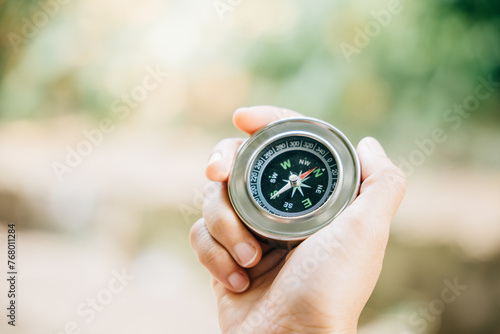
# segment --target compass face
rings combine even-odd
[[[298,245],[301,241],[332,222],[354,199],[358,192],[360,180],[360,165],[354,148],[345,135],[332,125],[317,119],[304,117],[279,120],[270,124],[256,132],[241,145],[235,157],[228,183],[228,195],[235,212],[248,229],[262,241],[274,247],[290,249]]]
[[[339,170],[334,153],[321,141],[310,136],[300,136],[287,136],[274,140],[259,152],[253,162],[248,177],[248,190],[256,205],[261,209],[275,216],[288,218],[301,217],[317,210],[330,198],[336,187]]]

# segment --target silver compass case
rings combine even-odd
[[[229,177],[228,188],[230,200],[235,211],[247,228],[261,241],[275,247],[287,249],[292,249],[305,239],[333,221],[357,196],[359,189],[361,172],[359,160],[354,147],[343,133],[328,123],[317,119],[305,118],[292,118],[276,121],[271,123],[254,134],[243,143],[236,154],[232,170]],[[329,152],[336,163],[336,183],[333,190],[322,202],[308,210],[294,214],[277,214],[267,208],[267,201],[256,200],[252,194],[256,194],[255,185],[251,186],[251,181],[256,178],[254,167],[260,164],[259,159],[264,160],[263,150],[269,150],[273,143],[282,142],[286,144],[286,138],[308,138],[311,142],[318,143]],[[293,152],[293,148],[288,148],[282,152],[269,152],[269,154],[280,154],[282,158]]]

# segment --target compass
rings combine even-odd
[[[312,118],[292,118],[274,122],[265,127],[246,140],[237,152],[228,184],[229,196],[234,209],[246,227],[261,240],[273,246],[291,249],[310,235],[332,222],[354,199],[358,193],[360,180],[360,164],[354,148],[345,135],[328,123]]]

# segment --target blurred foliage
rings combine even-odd
[[[498,2],[485,0],[452,0],[428,1],[402,1],[402,14],[394,15],[390,26],[383,28],[358,55],[354,55],[351,63],[346,62],[339,46],[341,42],[352,43],[354,27],[363,28],[367,21],[373,20],[369,13],[386,7],[387,1],[377,1],[360,8],[359,4],[343,1],[318,3],[314,7],[307,3],[297,4],[301,17],[287,30],[266,34],[256,40],[253,36],[238,36],[238,42],[227,46],[227,59],[237,63],[252,76],[252,84],[246,99],[247,104],[273,104],[285,106],[296,110],[350,127],[386,133],[386,127],[401,121],[439,124],[444,110],[473,92],[478,78],[492,76],[500,82],[500,6]],[[0,118],[46,117],[55,116],[53,105],[60,96],[53,96],[56,89],[69,100],[64,105],[66,112],[90,113],[100,117],[110,112],[109,107],[112,97],[105,91],[93,86],[96,82],[85,82],[76,69],[67,68],[61,73],[56,73],[37,85],[43,95],[36,104],[25,101],[24,108],[6,102],[0,106]],[[38,2],[29,0],[17,1],[4,1],[0,8],[0,26],[1,38],[0,62],[2,78],[20,62],[27,54],[13,52],[7,34],[20,31],[22,17],[27,17],[37,9]],[[477,112],[472,119],[498,122],[500,101],[496,91],[496,97],[487,101]],[[12,97],[20,87],[5,87],[5,81],[0,95]],[[44,58],[50,68],[54,59]],[[211,67],[210,61],[199,60],[207,67]],[[29,41],[24,47],[28,49],[33,41]]]
[[[36,5],[39,2],[35,0],[21,0],[17,1],[1,0],[0,3],[0,78],[3,78],[6,68],[18,59],[13,49],[7,34],[17,31],[21,24],[22,17],[28,15],[36,10]]]
[[[400,113],[406,118],[432,118],[440,115],[444,109],[473,92],[479,76],[487,77],[492,73],[496,81],[500,81],[500,7],[498,3],[489,1],[460,0],[452,2],[423,1],[419,2],[405,2],[402,17],[393,17],[398,27],[391,26],[373,38],[368,46],[347,66],[338,45],[344,38],[338,32],[364,26],[355,20],[349,21],[341,19],[343,12],[350,12],[348,4],[336,10],[340,14],[332,15],[335,11],[325,10],[321,19],[303,19],[287,36],[269,36],[259,41],[249,52],[249,66],[260,80],[271,83],[272,102],[281,105],[295,104],[299,110],[313,109],[326,118],[334,109],[340,113],[355,113],[356,108],[363,107],[367,110],[358,111],[366,120],[371,113],[384,115],[386,107],[393,114]],[[359,100],[367,96],[367,90],[380,91],[380,86],[387,86],[379,93],[386,94],[386,102],[375,105],[360,105]],[[489,106],[480,110],[486,118],[498,120],[499,101],[497,91],[497,100]],[[362,87],[355,95],[348,99],[342,98],[351,86]],[[307,11],[308,7],[304,4],[302,10]],[[376,8],[384,8],[378,3]],[[331,43],[321,43],[329,39]]]
[[[483,21],[490,20],[494,21],[498,24],[500,20],[500,4],[499,2],[484,0],[478,0],[474,1],[468,0],[450,0],[448,2],[443,0],[445,6],[463,13],[466,17],[470,18],[474,21],[478,20]]]

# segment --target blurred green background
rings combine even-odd
[[[0,220],[4,237],[7,223],[15,222],[19,229],[20,313],[16,333],[60,333],[73,320],[86,333],[218,333],[216,311],[207,273],[200,267],[190,249],[187,235],[191,224],[199,218],[204,168],[212,146],[227,136],[244,136],[231,125],[232,111],[241,106],[268,104],[289,108],[325,120],[342,129],[355,144],[366,135],[378,137],[395,163],[401,166],[409,178],[409,192],[394,222],[382,277],[361,318],[360,333],[500,334],[500,37],[500,2],[488,0],[392,1],[320,1],[313,4],[275,0],[186,2],[178,0],[58,0],[0,0]],[[79,305],[105,288],[114,271],[124,268],[136,278],[88,323],[77,312]],[[457,281],[468,288],[451,303],[439,302],[447,283]],[[14,331],[1,321],[2,333]]]

